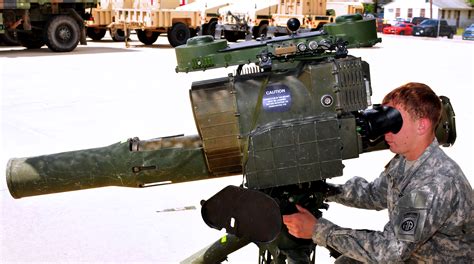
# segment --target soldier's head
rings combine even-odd
[[[385,134],[385,139],[390,146],[391,151],[405,156],[410,159],[411,158],[416,159],[432,141],[435,136],[435,130],[441,115],[442,105],[439,97],[433,92],[431,88],[424,84],[412,82],[401,86],[395,89],[386,95],[383,100],[383,104],[391,106],[400,111],[403,121],[403,126],[397,134],[389,133]]]
[[[432,124],[433,132],[440,119],[442,109],[442,105],[440,99],[433,91],[430,87],[422,83],[410,82],[395,89],[386,95],[383,100],[383,104],[397,105],[407,111],[413,119],[428,118]]]

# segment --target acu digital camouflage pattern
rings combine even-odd
[[[313,234],[313,241],[322,246],[328,246],[334,248],[345,256],[360,261],[374,263],[418,262],[439,263],[472,263],[474,258],[473,247],[472,188],[459,166],[444,153],[435,139],[418,160],[409,168],[405,169],[406,160],[398,155],[393,158],[384,172],[374,181],[370,183],[359,177],[355,177],[342,186],[342,193],[329,199],[348,206],[360,208],[377,210],[388,209],[389,221],[382,232],[366,230],[357,230],[342,228],[325,219],[320,219]]]

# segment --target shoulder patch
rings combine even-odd
[[[400,226],[400,232],[401,234],[410,235],[414,235],[415,233],[418,222],[419,214],[416,212],[407,212],[409,213],[405,213],[401,221]]]
[[[431,195],[425,192],[421,191],[415,191],[401,198],[398,202],[398,213],[394,225],[394,229],[396,237],[400,240],[412,242],[417,242],[421,237],[424,227],[427,215],[428,210],[432,199]]]

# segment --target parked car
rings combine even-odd
[[[399,17],[396,18],[391,20],[387,20],[388,23],[392,25],[395,25],[399,23],[409,23],[411,22],[410,19]]]
[[[382,18],[377,18],[376,21],[377,32],[383,32],[383,29],[387,28],[385,27],[389,27],[392,25],[388,23]]]
[[[410,23],[398,23],[398,24],[384,28],[383,31],[384,34],[407,35],[411,35],[413,29],[412,29],[414,25]]]
[[[462,39],[465,40],[474,40],[474,24],[471,24],[471,25],[467,27],[464,31],[462,35]]]
[[[417,36],[427,36],[432,37],[443,36],[447,36],[451,40],[456,32],[456,28],[457,27],[448,25],[447,21],[445,20],[431,19],[427,19],[420,23],[420,24],[413,27],[412,35]]]
[[[424,21],[425,20],[429,19],[425,17],[413,17],[411,21],[412,24],[417,25]]]

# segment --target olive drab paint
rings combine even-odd
[[[371,21],[351,20],[347,18],[333,27],[339,27],[338,37],[317,32],[276,38],[266,41],[255,41],[228,46],[225,40],[214,40],[209,36],[196,37],[189,40],[188,44],[175,48],[178,64],[177,71],[199,70],[248,63],[254,61],[261,67],[222,78],[193,83],[190,92],[194,115],[199,134],[195,136],[167,137],[144,141],[133,139],[101,148],[10,160],[7,171],[7,180],[10,191],[15,198],[43,194],[107,186],[141,187],[156,183],[173,183],[240,174],[244,173],[249,187],[256,189],[315,181],[342,175],[342,159],[357,158],[360,153],[386,148],[382,141],[375,145],[366,144],[358,119],[353,113],[367,109],[370,105],[371,88],[369,66],[359,58],[347,56],[347,49],[341,48],[344,30],[349,22],[352,35],[355,22],[363,29],[371,25]],[[454,110],[447,108],[443,128],[438,133],[441,142],[452,142],[455,137]],[[319,44],[317,49],[296,50],[290,49],[302,43],[311,45],[313,41]],[[362,42],[369,44],[379,41],[376,36],[365,34]],[[353,42],[346,42],[347,46],[359,46],[361,39],[348,38]],[[296,177],[285,177],[289,173]]]

